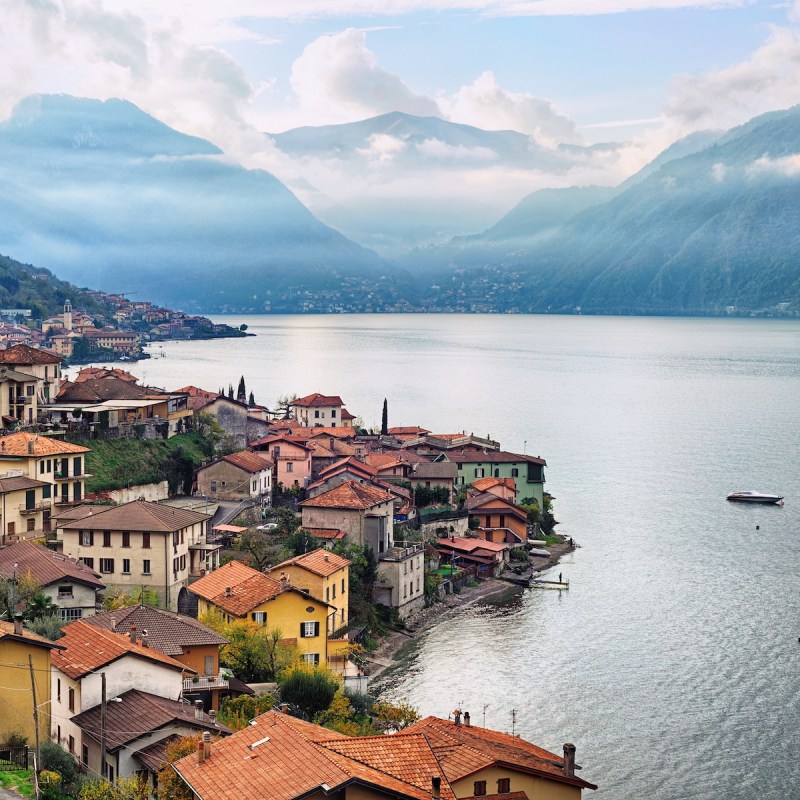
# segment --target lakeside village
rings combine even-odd
[[[366,431],[339,396],[284,397],[274,412],[257,403],[241,378],[236,394],[190,386],[166,389],[145,386],[121,368],[86,367],[67,381],[58,354],[21,344],[0,351],[0,531],[0,784],[27,796],[89,800],[249,800],[308,798],[579,800],[583,790],[597,788],[577,774],[574,744],[552,753],[514,734],[474,725],[468,710],[456,707],[447,719],[421,715],[409,705],[378,700],[369,693],[375,646],[391,631],[413,631],[423,621],[507,577],[522,583],[573,543],[556,534],[545,483],[545,459],[503,450],[499,442],[465,433],[435,433],[417,425],[389,426],[389,402],[384,402],[381,431]]]
[[[133,301],[120,294],[113,294],[92,290],[82,290],[82,294],[108,310],[108,315],[91,314],[74,308],[69,300],[65,302],[63,312],[41,320],[34,320],[31,309],[18,308],[0,309],[0,346],[8,347],[19,343],[51,352],[60,357],[64,363],[81,364],[115,361],[137,361],[151,356],[143,350],[144,344],[171,340],[230,338],[246,336],[246,325],[239,328],[213,322],[207,318],[161,307],[145,301]]]

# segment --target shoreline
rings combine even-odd
[[[364,654],[364,660],[368,662],[370,670],[369,674],[370,682],[374,683],[387,672],[395,668],[401,662],[398,657],[407,646],[418,639],[436,624],[455,612],[496,595],[507,593],[509,597],[522,591],[524,587],[513,581],[498,576],[481,582],[476,586],[463,588],[458,594],[449,594],[441,601],[422,610],[408,621],[407,630],[393,630],[383,637],[374,651]],[[561,543],[547,546],[551,553],[549,558],[529,556],[530,575],[544,571],[557,565],[564,554],[571,552],[579,547],[578,543],[569,544],[569,539]]]

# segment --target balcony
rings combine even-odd
[[[403,547],[391,547],[378,555],[379,561],[394,561],[401,562],[411,557],[415,554],[423,551],[424,543],[414,543]]]
[[[219,690],[228,689],[229,685],[229,680],[220,674],[219,676],[199,676],[195,678],[184,679],[183,684],[183,691],[186,692],[212,690]]]
[[[52,509],[50,501],[43,501],[32,505],[23,504],[19,506],[19,512],[24,515],[27,514],[33,514]]]

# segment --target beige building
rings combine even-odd
[[[311,427],[350,427],[350,422],[348,418],[346,426],[342,416],[343,402],[340,396],[327,396],[316,393],[294,400],[291,404],[291,412],[294,418],[304,426]]]
[[[38,402],[37,393],[39,381],[35,376],[15,369],[6,365],[0,365],[0,425],[5,429],[13,429],[34,424],[38,417]]]
[[[55,354],[23,344],[18,344],[0,352],[0,364],[30,375],[37,379],[37,402],[42,403],[49,403],[57,395],[62,381],[61,364],[61,358]]]
[[[81,502],[84,496],[85,468],[85,457],[89,450],[84,447],[50,437],[24,432],[18,432],[0,438],[0,474],[5,473],[7,477],[22,476],[50,485],[41,487],[41,495],[36,489],[32,500],[27,494],[31,487],[26,490],[25,505],[33,501],[34,509],[23,512],[26,520],[37,514],[36,504],[41,502],[41,530],[46,531],[50,529],[51,509],[46,506],[62,507]],[[6,523],[4,532],[7,536],[10,532]],[[37,521],[34,526],[36,530],[39,518],[35,517]],[[19,532],[15,523],[15,534]]]
[[[20,475],[14,475],[14,470],[0,477],[0,544],[4,545],[24,539],[42,538],[51,528],[50,518],[52,505],[52,487],[50,483],[33,479]]]
[[[224,456],[197,470],[197,487],[199,494],[216,499],[245,499],[262,500],[264,505],[271,505],[273,462],[266,454],[242,451]]]
[[[141,500],[135,501],[92,513],[80,519],[59,521],[64,553],[83,562],[90,569],[95,570],[108,585],[128,591],[143,587],[155,589],[161,606],[176,611],[180,591],[189,585],[190,578],[202,576],[218,567],[220,546],[206,543],[207,515],[193,511]]]

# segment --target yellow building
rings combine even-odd
[[[0,476],[0,547],[25,538],[31,539],[43,537],[50,529],[51,498],[52,490],[51,484],[23,476],[4,477]]]
[[[36,738],[34,723],[34,701],[31,674],[35,685],[36,703],[38,710],[39,741],[45,741],[49,738],[50,718],[50,654],[53,649],[65,649],[57,644],[22,628],[21,617],[17,617],[13,623],[0,620],[0,742],[7,742],[11,734],[20,734],[27,737],[29,745],[33,745]]]
[[[349,579],[350,560],[321,548],[285,561],[273,568],[271,576],[287,577],[290,584],[329,604],[335,610],[328,618],[328,634],[332,635],[336,631],[348,625]]]
[[[238,619],[247,619],[271,629],[279,629],[283,639],[296,644],[301,656],[307,663],[326,666],[330,655],[327,634],[329,617],[336,609],[289,583],[288,579],[276,580],[237,561],[231,561],[192,584],[190,590],[198,599],[198,617],[214,609],[218,610],[228,622]]]

